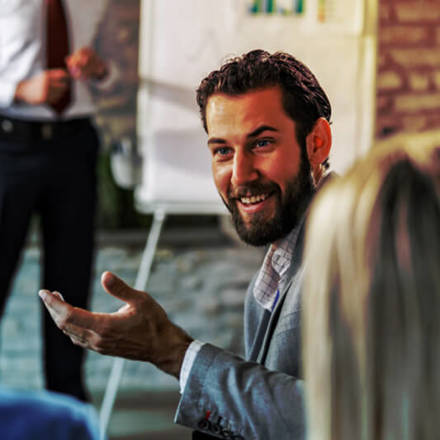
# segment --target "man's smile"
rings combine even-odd
[[[244,196],[238,197],[234,199],[237,209],[242,215],[252,215],[261,212],[265,210],[272,210],[274,207],[273,202],[276,191],[267,191],[263,193],[253,194],[248,194]]]
[[[277,185],[273,183],[268,182],[266,183],[256,183],[232,189],[230,191],[228,195],[228,202],[231,207],[235,205],[235,210],[244,215],[250,215],[268,209],[272,209],[274,208],[273,204],[274,198],[280,191]]]
[[[266,200],[269,196],[268,192],[263,194],[247,196],[239,198],[239,200],[242,204],[246,205],[250,205],[255,204]]]

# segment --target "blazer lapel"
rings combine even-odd
[[[304,243],[304,238],[305,218],[303,218],[299,228],[300,228],[291,265],[290,265],[287,277],[288,281],[280,293],[280,297],[272,313],[268,312],[266,313],[270,315],[269,319],[262,319],[259,329],[259,333],[264,331],[264,338],[258,335],[260,340],[262,339],[261,345],[254,344],[252,354],[255,355],[258,347],[259,349],[258,355],[255,357],[258,363],[264,364],[266,359],[267,354],[273,335],[275,329],[278,323],[281,311],[287,294],[291,288],[297,291],[296,286],[296,281],[300,274],[303,247]],[[262,328],[263,324],[265,328]]]
[[[257,362],[263,364],[265,363],[266,358],[269,347],[272,340],[273,334],[278,323],[280,315],[287,293],[292,286],[294,281],[292,279],[283,290],[280,295],[278,302],[275,308],[270,315],[266,329],[264,337],[263,342],[257,358]]]
[[[251,361],[258,361],[266,336],[270,319],[271,319],[271,313],[267,310],[265,310],[259,323],[257,332],[251,349],[249,353],[248,359]]]

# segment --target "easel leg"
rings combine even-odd
[[[163,210],[159,209],[154,212],[154,218],[142,256],[141,262],[138,270],[134,288],[137,290],[143,290],[146,288],[160,235],[161,231],[166,215]],[[124,358],[114,358],[112,368],[106,387],[100,411],[100,420],[101,440],[105,439],[108,426],[122,376],[124,364]]]

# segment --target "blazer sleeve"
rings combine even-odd
[[[279,440],[290,440],[303,439],[305,435],[305,413],[303,401],[303,381],[284,373],[269,370],[262,365],[254,362],[249,362],[231,353],[206,343],[198,353],[192,368],[176,413],[175,422],[221,438]]]

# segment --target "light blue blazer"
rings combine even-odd
[[[277,306],[272,313],[264,310],[255,300],[253,294],[254,279],[247,290],[244,321],[246,360],[240,357],[207,343],[202,347],[195,360],[177,410],[175,422],[187,426],[219,438],[275,440],[299,440],[305,438],[305,412],[303,398],[303,384],[301,370],[301,345],[300,326],[302,271],[301,263],[304,233],[304,219],[301,223],[293,259],[289,272],[289,281],[281,293]]]

